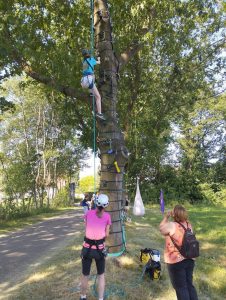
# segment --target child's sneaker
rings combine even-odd
[[[87,297],[83,298],[85,297],[80,297],[80,299],[78,300],[87,300]]]
[[[105,121],[106,119],[102,113],[96,113],[96,117],[100,119],[101,120]]]

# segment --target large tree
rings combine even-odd
[[[165,124],[169,124],[167,117],[181,116],[196,101],[195,90],[202,88],[208,75],[209,84],[214,81],[211,72],[222,63],[219,59],[214,65],[217,51],[222,46],[221,33],[222,24],[221,15],[221,2],[215,0],[199,1],[201,0],[183,1],[175,0],[169,1],[146,0],[142,1],[132,0],[128,1],[116,0],[112,1],[102,0],[94,0],[94,8],[95,48],[101,60],[99,72],[99,88],[101,92],[103,105],[103,111],[108,121],[97,124],[98,132],[98,145],[101,157],[101,180],[100,191],[108,194],[110,198],[109,210],[112,214],[113,226],[110,241],[111,251],[116,252],[121,249],[122,241],[121,211],[123,200],[123,180],[124,168],[128,158],[124,136],[120,128],[121,125],[127,134],[131,133],[130,120],[139,109],[143,110],[140,119],[145,115],[147,123],[149,120],[146,112],[150,112],[153,129],[150,133],[150,139],[154,133],[155,139],[167,127],[160,124],[161,118]],[[31,0],[17,1],[10,0],[1,2],[0,53],[0,61],[3,71],[2,78],[7,76],[24,72],[30,77],[59,91],[66,95],[74,105],[73,109],[77,122],[74,126],[85,131],[87,127],[87,117],[90,113],[85,114],[86,103],[90,104],[90,100],[80,88],[80,52],[83,47],[87,47],[90,43],[90,9],[88,1],[58,0]],[[117,104],[118,86],[121,82],[119,97],[120,110],[118,113]],[[212,70],[207,70],[207,66],[212,66]],[[118,172],[114,162],[119,166]],[[113,150],[110,155],[107,150]]]

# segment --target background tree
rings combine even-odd
[[[155,141],[161,140],[161,149],[168,147],[166,134],[172,120],[182,118],[197,100],[196,93],[198,89],[209,89],[216,81],[213,75],[221,65],[221,60],[217,55],[223,44],[221,37],[223,25],[222,8],[221,2],[212,0],[204,1],[159,1],[151,0],[138,2],[134,0],[126,1],[117,0],[111,1],[94,1],[95,48],[101,59],[99,74],[99,88],[102,94],[103,110],[107,117],[107,122],[98,124],[99,144],[101,155],[101,191],[109,194],[111,203],[109,208],[114,222],[110,246],[122,244],[120,213],[123,194],[123,173],[128,157],[123,134],[120,127],[125,128],[128,136],[133,131],[127,126],[140,110],[136,120],[139,125],[147,110],[145,126],[139,127],[139,131],[145,128],[146,142],[148,133]],[[34,1],[29,0],[25,2],[17,1],[9,1],[2,3],[1,10],[0,60],[6,76],[24,72],[34,79],[45,84],[71,98],[69,102],[73,105],[76,122],[75,128],[80,128],[86,133],[84,124],[88,124],[90,114],[86,110],[89,100],[79,89],[80,67],[80,50],[90,42],[89,6],[86,1]],[[159,181],[159,165],[161,155],[156,152],[152,160],[155,164],[153,171],[156,175],[155,179]],[[114,161],[118,163],[121,172],[116,173]],[[117,98],[119,73],[120,75],[120,91]],[[106,154],[111,146],[114,155]],[[152,131],[148,130],[148,123],[152,124]],[[115,247],[112,251],[118,251],[120,247]],[[155,142],[151,146],[155,150]],[[141,151],[140,157],[146,151]],[[129,151],[133,152],[133,145]]]
[[[225,120],[225,108],[223,104],[225,101],[225,95],[220,97],[203,99],[196,103],[193,112],[189,113],[188,118],[184,120],[181,127],[182,131],[181,130],[182,137],[178,140],[182,150],[181,165],[181,172],[183,183],[184,193],[187,193],[188,197],[191,202],[197,201],[201,201],[205,194],[202,193],[203,183],[206,190],[208,183],[210,189],[216,189],[216,185],[213,173],[215,174],[216,167],[221,165],[223,169],[224,160],[221,159],[222,155],[222,150],[225,149]],[[222,186],[218,186],[218,190],[221,190]],[[219,171],[219,177],[221,172]],[[220,183],[220,180],[216,180]]]
[[[93,192],[94,194],[94,183],[93,185],[94,180],[94,176],[86,176],[82,178],[81,178],[78,183],[78,186],[77,193],[84,193]],[[99,185],[98,181],[97,183],[97,187]],[[98,179],[98,176],[97,177]]]
[[[55,195],[59,188],[61,179],[66,179],[68,183],[78,171],[84,156],[84,150],[82,146],[78,144],[76,137],[76,132],[72,126],[62,124],[60,115],[51,102],[53,97],[57,97],[57,93],[55,95],[47,89],[30,81],[20,79],[11,79],[4,84],[8,97],[13,104],[15,109],[13,113],[4,114],[4,119],[1,124],[1,148],[4,155],[2,158],[2,165],[5,178],[6,192],[10,195],[10,199],[15,198],[15,191],[18,198],[22,199],[29,194],[34,201],[35,208],[42,207],[45,199],[47,196],[47,205],[49,205],[49,200]]]

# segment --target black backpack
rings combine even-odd
[[[181,247],[178,246],[175,242],[171,236],[170,237],[174,245],[178,250],[183,257],[188,258],[195,258],[199,256],[199,243],[196,238],[194,233],[192,232],[190,228],[188,228],[188,222],[187,224],[187,228],[182,224],[178,222],[177,223],[182,226],[185,232],[184,233],[184,234]]]
[[[153,280],[160,279],[161,273],[161,264],[160,262],[156,262],[150,259],[150,260],[145,266],[145,273],[147,273],[151,280]]]

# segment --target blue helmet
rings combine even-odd
[[[86,49],[83,49],[82,51],[82,55],[85,56],[90,56],[91,55],[90,50]]]

